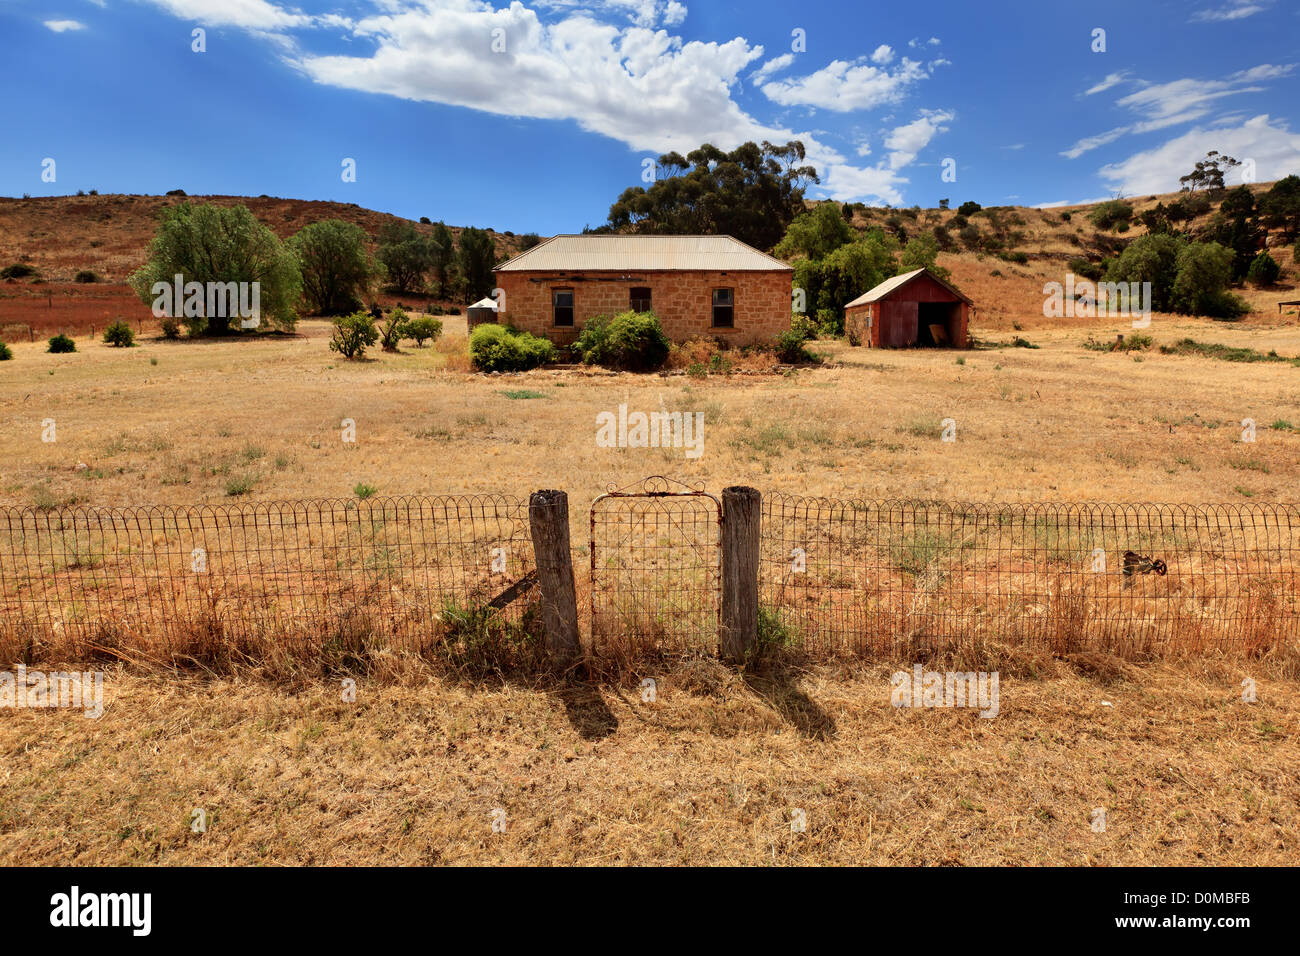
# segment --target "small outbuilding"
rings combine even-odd
[[[968,347],[968,321],[974,310],[974,301],[924,267],[886,280],[845,305],[845,331],[851,344],[872,347]]]
[[[496,300],[490,297],[485,297],[467,307],[466,313],[468,330],[473,330],[478,324],[494,323],[498,321],[498,308]]]

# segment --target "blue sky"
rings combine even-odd
[[[1168,190],[1210,148],[1247,160],[1259,182],[1300,171],[1300,133],[1294,131],[1300,60],[1300,6],[1289,0],[1170,0],[881,3],[526,0],[510,4],[448,0],[0,0],[0,83],[6,106],[0,137],[0,195],[56,195],[94,188],[101,192],[262,194],[343,201],[407,216],[551,235],[603,222],[619,191],[642,180],[643,158],[709,141],[725,149],[747,140],[802,138],[823,180],[809,195],[882,204],[1057,204]],[[356,160],[356,182],[342,181],[343,160]],[[41,180],[46,158],[55,160],[55,182]],[[194,29],[204,30],[204,51],[195,51]]]

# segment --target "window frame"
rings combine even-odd
[[[718,287],[711,290],[711,328],[718,329],[735,329],[735,287]],[[729,322],[721,325],[718,320],[718,311],[721,308],[729,311]],[[725,305],[718,303],[718,295],[721,291],[728,294],[729,302]]]
[[[571,328],[575,327],[576,309],[576,294],[573,287],[551,287],[552,307],[552,327],[559,328]],[[568,309],[568,323],[557,321],[560,309]],[[558,296],[567,293],[570,303],[566,306],[559,305],[557,301]]]
[[[652,287],[640,286],[629,287],[629,307],[631,311],[638,312],[650,312],[653,308],[653,291]],[[635,293],[639,291],[644,291],[646,296],[638,297]],[[637,303],[640,302],[646,303],[644,308],[638,308]]]

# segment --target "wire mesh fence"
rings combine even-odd
[[[1289,505],[975,505],[894,501],[837,500],[769,494],[763,500],[761,598],[786,638],[817,654],[910,652],[920,648],[978,650],[981,646],[1034,645],[1062,653],[1088,648],[1127,655],[1219,648],[1253,652],[1295,644],[1300,635],[1300,597],[1296,561],[1300,554],[1300,507]]]
[[[318,648],[332,641],[346,644],[358,635],[382,634],[394,645],[418,646],[449,609],[481,607],[530,576],[533,564],[526,505],[512,496],[484,495],[307,501],[220,506],[58,510],[0,509],[0,621],[34,641],[74,638],[87,645],[114,635],[141,647],[175,653],[200,634],[259,638]],[[502,607],[502,616],[519,618],[535,594]]]
[[[616,640],[633,641],[641,648],[701,650],[712,653],[717,650],[720,603],[721,502],[703,490],[658,475],[622,489],[612,489],[592,502],[590,548],[592,639],[597,649]]]

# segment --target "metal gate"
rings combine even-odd
[[[593,642],[607,647],[615,643],[639,650],[678,648],[716,652],[720,609],[721,501],[698,487],[661,476],[652,476],[623,488],[613,488],[593,501],[590,514],[591,609]]]

